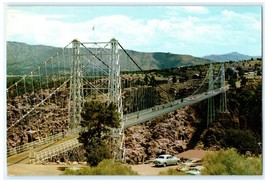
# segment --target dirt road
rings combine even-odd
[[[178,167],[176,165],[172,166],[162,167],[155,167],[153,163],[149,164],[145,164],[135,165],[131,165],[132,170],[136,171],[139,175],[146,175],[151,176],[158,175],[159,173],[159,172],[168,170],[170,168],[174,168]],[[193,159],[202,159],[207,153],[211,153],[211,151],[197,150],[189,150],[187,151],[179,154],[176,156],[180,158]]]
[[[66,167],[70,167],[71,166],[61,165],[39,165],[21,164],[15,164],[10,166],[9,165],[7,175],[10,176],[59,176],[63,171],[59,169],[62,169]]]
[[[78,165],[31,165],[26,163],[24,159],[20,161],[15,163],[10,164],[7,166],[7,170],[8,176],[58,176],[63,173],[62,169],[68,167],[73,167]],[[172,166],[162,167],[155,167],[153,163],[148,164],[130,165],[130,167],[140,175],[150,176],[154,176],[159,174],[159,172],[168,170],[170,168],[174,168],[178,167],[176,165]],[[208,151],[190,150],[185,152],[178,155],[176,156],[178,157],[191,158],[196,158],[201,159],[206,153],[210,153]],[[10,163],[13,159],[11,157],[9,161]]]

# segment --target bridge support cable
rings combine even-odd
[[[26,78],[30,77],[32,72],[34,73],[38,71],[38,69],[39,69],[43,66],[49,63],[54,60],[54,58],[58,56],[58,55],[63,53],[66,48],[67,50],[68,46],[73,42],[71,42],[63,48],[58,52],[48,59],[42,63],[37,66],[38,67],[34,69],[29,73],[25,75],[20,79],[16,82],[7,88],[7,90],[11,90],[11,88],[15,87],[17,85],[21,82],[22,82],[24,78]]]
[[[8,107],[8,125],[7,129],[8,133],[13,133],[12,128],[19,123],[27,123],[32,130],[33,121],[37,126],[36,131],[29,130],[32,132],[38,132],[38,137],[41,138],[51,135],[52,130],[57,129],[57,132],[63,132],[63,130],[57,128],[58,124],[66,121],[67,119],[68,115],[63,113],[70,113],[72,106],[78,106],[76,105],[66,106],[72,102],[66,101],[74,97],[72,93],[80,93],[81,98],[83,95],[83,85],[82,81],[84,78],[83,74],[86,73],[93,63],[94,59],[98,59],[95,57],[92,59],[80,59],[85,57],[82,52],[77,51],[76,47],[80,43],[77,41],[73,41],[73,46],[71,50],[68,48],[62,51],[61,55],[55,54],[62,57],[52,57],[39,66],[38,66],[36,70],[25,76],[24,76],[17,82],[7,90],[7,94],[8,98],[7,103]],[[95,65],[94,69],[95,77],[101,77],[100,73],[105,72],[104,77],[108,76],[108,69],[102,69],[100,72],[99,65]],[[44,127],[38,127],[47,124],[50,126],[56,124],[55,126],[47,127],[47,132],[45,132],[45,136],[39,135],[39,131],[44,129]],[[101,84],[101,80],[94,78],[93,84],[97,87]],[[108,79],[105,78],[106,82],[104,84],[107,88],[108,83]],[[27,111],[24,105],[31,105]],[[35,93],[34,95],[27,96],[31,91]],[[82,101],[79,99],[79,95],[76,94],[76,100]],[[67,94],[65,89],[69,89],[69,97]],[[34,77],[34,82],[36,82],[32,88],[33,77]],[[14,112],[17,112],[19,109],[19,114],[15,115]],[[15,102],[18,100],[24,99],[23,101]],[[51,63],[54,61],[58,61],[58,63]],[[76,88],[81,88],[78,92]],[[76,113],[81,111],[76,109]],[[22,133],[27,133],[23,129]],[[58,94],[63,94],[64,100],[61,95]],[[76,65],[77,59],[79,63]],[[58,71],[61,73],[53,73]],[[16,104],[15,106],[11,105],[14,103]],[[68,108],[69,112],[65,112]],[[68,70],[73,67],[71,71]],[[74,85],[75,87],[69,88]],[[76,76],[76,79],[72,78]],[[65,122],[68,124],[68,121]]]
[[[23,126],[27,126],[27,130],[30,129],[29,133],[34,132],[38,132],[38,137],[41,138],[49,136],[54,129],[59,129],[55,132],[64,131],[55,127],[61,122],[68,124],[67,118],[68,113],[71,113],[71,109],[75,107],[74,111],[79,114],[72,114],[74,116],[80,117],[80,104],[82,100],[83,92],[83,85],[82,81],[84,78],[83,73],[86,73],[87,69],[86,66],[90,67],[90,61],[79,63],[81,57],[85,56],[79,53],[79,41],[72,41],[73,45],[72,49],[65,47],[58,53],[51,57],[27,75],[25,75],[7,89],[7,104],[8,108],[7,113],[7,134],[17,134],[13,130],[15,125],[21,122],[21,132],[25,136],[27,133]],[[40,129],[43,130],[46,125],[51,126],[51,124],[56,126],[46,127],[48,131],[41,135],[39,133]],[[98,78],[94,78],[94,84],[98,87],[101,83]],[[96,77],[100,77],[100,73],[96,64],[95,69],[95,73]],[[79,103],[75,105],[67,100],[75,98]],[[68,88],[69,95],[65,94]],[[69,112],[65,112],[68,108]],[[105,74],[106,77],[109,74]],[[108,85],[106,81],[105,85]],[[63,94],[64,98],[60,94]]]
[[[135,65],[141,72],[143,72],[148,79],[148,81],[151,81],[151,79],[149,75],[135,62],[137,61],[134,61],[134,60],[123,47],[118,41],[118,44],[123,51],[127,56]],[[167,93],[168,99],[170,102],[169,94],[170,93],[159,85],[157,85],[160,89],[166,93]]]
[[[201,84],[200,85],[196,90],[197,91],[193,91],[195,92],[191,95],[193,96],[197,94],[198,92],[202,87],[205,83],[207,79],[209,76],[209,72],[207,72],[205,77]]]
[[[21,122],[21,126],[25,129],[21,129],[20,134],[26,136],[32,132],[37,132],[39,137],[39,125],[41,125],[43,121],[47,121],[49,116],[51,119],[51,115],[47,114],[42,117],[42,111],[48,110],[48,107],[51,107],[50,112],[51,112],[57,108],[58,102],[58,98],[53,98],[56,102],[51,104],[50,100],[51,96],[51,93],[56,94],[53,90],[54,89],[61,87],[61,84],[66,82],[67,78],[59,77],[57,71],[61,69],[59,62],[59,57],[63,55],[65,50],[68,49],[69,44],[60,50],[54,55],[37,66],[27,74],[20,76],[15,77],[16,82],[7,88],[7,113],[10,113],[7,117],[7,128],[8,134],[14,135],[14,132],[10,131],[10,129]],[[43,105],[45,101],[49,104]],[[67,74],[63,70],[61,73]],[[55,63],[56,60],[59,63]],[[27,116],[27,120],[25,119]]]
[[[215,110],[214,101],[214,97],[210,97],[209,99],[208,97],[208,103],[207,118],[207,127],[209,127],[212,123],[215,118]],[[213,91],[214,86],[213,73],[213,69],[212,64],[210,64],[209,71],[209,82],[208,93]]]
[[[121,89],[121,85],[120,66],[119,59],[118,44],[117,40],[113,39],[108,43],[105,47],[98,51],[98,49],[94,48],[87,48],[83,43],[79,43],[84,47],[80,51],[87,51],[91,55],[92,59],[87,59],[86,56],[86,52],[82,52],[79,54],[80,58],[86,59],[89,62],[92,63],[90,68],[85,69],[84,74],[87,72],[93,76],[89,79],[90,81],[83,79],[83,83],[89,85],[94,93],[99,93],[101,82],[99,79],[101,75],[100,72],[103,73],[103,70],[108,72],[107,78],[108,84],[107,83],[108,95],[108,102],[114,102],[117,106],[118,113],[119,113],[122,120],[123,116],[122,106]],[[121,153],[123,153],[121,150],[124,138],[123,135],[123,123],[121,123],[121,128],[113,128],[113,134],[112,134],[114,146],[114,159],[121,160]],[[106,68],[101,68],[98,63],[94,64],[93,61],[95,59],[102,63]],[[104,59],[101,58],[101,52],[108,54],[104,55]],[[107,45],[110,45],[110,49],[106,49]],[[105,58],[108,58],[109,55],[109,61],[105,61]],[[73,92],[74,88],[70,91]],[[73,95],[73,93],[70,94]]]

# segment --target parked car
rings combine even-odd
[[[179,163],[180,161],[180,159],[176,157],[171,155],[166,154],[164,155],[160,155],[152,162],[156,165],[154,166],[164,166],[164,167],[168,165],[175,165]]]

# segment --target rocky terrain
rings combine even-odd
[[[20,118],[33,108],[36,104],[40,103],[43,99],[49,96],[50,91],[48,89],[40,91],[24,94],[16,97],[12,99],[7,99],[7,129],[8,127],[7,136],[7,148],[19,146],[24,144],[30,142],[53,135],[66,130],[68,122],[68,113],[67,106],[68,102],[66,102],[68,94],[66,89],[62,88],[54,95],[45,102],[35,109],[36,110],[28,115],[31,117],[26,117],[18,122],[19,117]],[[50,111],[54,111],[53,113]]]
[[[126,135],[125,145],[126,149],[126,161],[129,163],[136,164],[140,162],[145,162],[150,160],[156,157],[157,155],[167,153],[174,155],[176,155],[186,150],[189,143],[196,129],[194,126],[196,122],[200,122],[196,115],[194,111],[191,107],[186,107],[171,113],[165,116],[152,120],[144,124],[131,127],[127,129],[125,133]]]

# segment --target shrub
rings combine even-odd
[[[229,149],[225,151],[221,150],[218,152],[206,155],[203,160],[203,165],[204,169],[201,172],[202,175],[262,175],[262,157],[255,157],[247,158],[244,156],[237,153],[236,149]]]
[[[186,173],[179,171],[178,170],[173,168],[169,168],[168,170],[159,172],[159,175],[186,175]]]
[[[90,166],[97,166],[102,160],[107,159],[111,159],[112,157],[110,150],[110,148],[107,144],[102,141],[98,141],[100,142],[92,142],[90,143],[91,145],[85,148],[89,151],[91,152],[87,152],[85,156],[86,156],[88,164],[90,164]]]
[[[133,171],[132,171],[131,167],[128,166],[124,164],[118,162],[114,162],[110,159],[108,160],[104,160],[99,163],[96,167],[85,167],[79,170],[73,170],[69,169],[65,170],[64,175],[137,175],[137,173]]]
[[[235,148],[239,151],[238,152],[245,154],[246,151],[250,151],[254,153],[258,153],[259,151],[259,147],[257,143],[256,137],[254,136],[252,132],[248,131],[232,129],[228,129],[230,130],[227,130],[224,136],[223,141],[225,147],[231,148]]]

